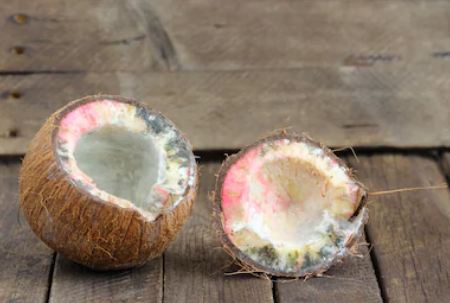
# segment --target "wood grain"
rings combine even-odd
[[[1,160],[0,165],[0,260],[1,267],[0,274],[0,302],[46,302],[47,298],[48,283],[53,256],[53,252],[35,237],[25,221],[19,217],[18,188],[18,180],[19,162],[14,160]]]
[[[212,203],[208,198],[208,194],[214,188],[215,176],[219,167],[218,163],[208,163],[202,166],[199,194],[194,206],[193,215],[176,239],[166,252],[164,256],[164,303],[175,302],[179,303],[196,302],[272,302],[272,286],[270,281],[246,275],[225,277],[224,272],[232,260],[222,248],[217,232],[213,227],[212,214]]]
[[[450,3],[446,1],[433,1],[431,6],[422,1],[364,1],[354,0],[296,1],[282,0],[274,2],[270,0],[230,1],[139,0],[121,1],[104,0],[92,2],[88,0],[74,1],[45,0],[38,2],[30,0],[15,0],[5,2],[0,12],[1,42],[0,71],[140,71],[154,69],[212,70],[230,70],[280,68],[298,68],[306,66],[349,66],[368,67],[382,65],[393,65],[399,67],[399,73],[407,73],[409,65],[448,64],[450,29],[448,14]]]
[[[0,22],[2,45],[0,49],[0,71],[85,71],[89,70],[102,71],[138,71],[154,69],[160,70],[173,69],[176,65],[173,48],[167,35],[149,6],[149,1],[141,0],[119,1],[104,0],[92,2],[88,0],[72,1],[46,0],[37,2],[26,0],[14,0],[3,3],[0,13]]]
[[[449,1],[391,1],[327,0],[323,1],[253,0],[243,2],[238,0],[220,1],[198,0],[194,1],[176,0],[158,0],[152,2],[153,8],[171,38],[183,69],[194,70],[224,70],[274,68],[297,68],[307,66],[340,66],[344,65],[366,67],[378,65],[392,65],[400,67],[399,72],[406,71],[409,64],[421,64],[425,67],[429,62],[438,61],[449,66],[444,57],[437,54],[449,52],[450,34],[449,12],[450,5]]]
[[[358,68],[304,68],[296,70],[284,70],[229,72],[94,73],[0,76],[0,154],[24,153],[28,143],[50,114],[70,101],[86,95],[100,93],[118,94],[139,99],[149,106],[161,111],[174,121],[189,138],[197,150],[240,148],[279,128],[290,127],[295,131],[309,133],[316,139],[330,146],[370,146],[425,147],[450,146],[450,84],[450,69],[441,66],[403,75],[396,73],[396,68],[386,67],[376,68],[383,78],[374,77],[372,71]]]
[[[380,274],[385,299],[390,302],[446,302],[450,296],[450,264],[448,256],[450,249],[450,194],[448,190],[437,190],[406,192],[381,196],[374,196],[369,199],[370,219],[367,230],[370,239],[373,244],[373,250]],[[416,155],[375,155],[367,157],[360,156],[360,164],[353,162],[353,166],[358,170],[358,174],[371,191],[433,185],[446,181],[438,166],[432,159]]]
[[[62,302],[74,303],[91,302],[141,302],[162,303],[163,284],[162,275],[162,257],[152,260],[142,267],[128,270],[101,272],[95,272],[68,260],[58,255],[52,282],[49,302],[57,303]]]

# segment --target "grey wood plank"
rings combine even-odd
[[[383,287],[385,299],[390,302],[446,302],[450,296],[450,264],[448,256],[450,249],[450,195],[449,190],[441,190],[406,192],[381,196],[375,196],[369,199],[370,220],[366,230],[373,245],[373,250],[380,274],[380,279]],[[431,159],[416,155],[376,155],[360,157],[360,163],[352,162],[363,182],[373,191],[408,187],[433,185],[446,181],[436,162]]]
[[[24,153],[28,143],[45,120],[51,113],[71,100],[90,94],[102,93],[119,94],[139,99],[149,106],[161,111],[171,118],[188,137],[196,149],[229,149],[242,147],[278,128],[289,127],[298,132],[306,132],[329,146],[374,146],[421,147],[450,146],[450,84],[450,69],[440,65],[416,70],[406,75],[396,73],[396,67],[374,67],[383,77],[383,81],[374,76],[371,70],[355,68],[304,68],[296,70],[240,71],[228,72],[101,73],[92,73],[4,76],[0,78],[0,154],[11,154]]]
[[[150,261],[142,267],[126,270],[117,271],[97,272],[72,262],[59,255],[58,254],[56,262],[49,302],[53,303],[66,302],[112,302],[147,302],[158,303],[162,302],[163,283],[162,276],[163,271],[162,264],[162,257]]]
[[[0,275],[0,302],[46,302],[47,298],[49,276],[54,253],[35,237],[25,221],[19,217],[18,187],[18,181],[19,161],[0,160],[0,262],[1,266]]]
[[[355,0],[295,1],[283,0],[275,2],[268,0],[234,1],[206,1],[161,0],[155,1],[141,0],[119,1],[105,0],[92,2],[88,0],[76,1],[45,0],[38,2],[30,0],[5,1],[0,12],[0,22],[3,54],[0,58],[0,70],[7,71],[48,70],[133,71],[153,69],[217,70],[284,68],[297,68],[307,66],[334,66],[367,67],[379,65],[393,65],[401,67],[400,73],[407,73],[409,65],[418,64],[425,67],[432,62],[447,64],[450,29],[448,15],[450,8],[448,1],[363,1]],[[28,17],[17,19],[17,14]]]
[[[238,0],[226,1],[215,1],[201,0],[187,2],[183,0],[158,0],[152,2],[155,11],[172,40],[182,68],[192,70],[224,70],[274,68],[297,68],[307,66],[339,66],[343,65],[365,67],[377,65],[393,65],[402,67],[436,61],[447,65],[450,39],[450,26],[449,22],[450,3],[446,1],[362,1],[358,0],[292,1],[251,0],[243,2]]]
[[[162,70],[175,68],[176,64],[173,48],[168,37],[157,18],[152,11],[149,1],[142,0],[116,1],[109,0],[93,1],[86,0],[74,1],[45,0],[40,2],[25,0],[14,0],[4,2],[0,11],[0,36],[2,41],[0,61],[0,71],[71,71],[78,70],[115,71],[126,70],[131,71],[155,69]]]
[[[209,192],[213,190],[215,182],[215,175],[219,167],[217,163],[210,162],[201,166],[201,173],[200,186],[197,200],[194,205],[193,215],[176,239],[164,254],[164,302],[191,303],[205,302],[273,302],[271,281],[247,275],[235,276],[225,276],[224,271],[232,261],[222,248],[217,231],[213,228],[212,215],[212,203],[208,197]]]

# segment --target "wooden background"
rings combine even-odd
[[[326,144],[335,147],[354,146],[359,156],[359,163],[347,153],[341,153],[371,190],[430,185],[448,181],[450,169],[450,65],[450,0],[320,0],[249,0],[245,1],[169,0],[78,0],[11,0],[0,3],[0,302],[445,302],[450,300],[450,193],[446,190],[426,191],[395,194],[374,198],[369,202],[371,219],[365,231],[370,247],[361,247],[362,258],[350,258],[329,271],[325,277],[302,281],[263,280],[248,276],[225,276],[230,260],[223,251],[212,227],[208,194],[213,189],[214,177],[225,152],[233,152],[276,129],[285,127],[308,134]],[[31,138],[51,113],[71,100],[95,93],[119,94],[136,98],[167,115],[187,134],[200,157],[201,185],[193,216],[164,255],[139,269],[103,273],[93,272],[64,259],[43,245],[31,232],[18,210],[17,180],[20,161]]]

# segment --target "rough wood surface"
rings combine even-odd
[[[155,69],[172,69],[176,67],[173,48],[157,17],[152,13],[150,1],[142,0],[118,1],[103,0],[99,1],[82,0],[76,1],[43,0],[38,2],[30,0],[15,0],[3,2],[0,12],[0,36],[2,40],[0,63],[0,71],[84,71],[88,70],[103,71],[115,71],[126,70],[131,71]]]
[[[18,187],[18,181],[19,161],[13,161],[1,160],[0,165],[0,275],[0,302],[46,302],[51,265],[53,258],[53,252],[35,237],[25,221],[19,216]]]
[[[101,272],[95,272],[68,260],[58,255],[56,262],[55,269],[51,286],[50,299],[50,303],[69,302],[79,303],[86,302],[142,302],[161,303],[163,291],[163,278],[162,257],[152,260],[142,267],[128,270]]]
[[[450,245],[450,193],[446,189],[423,191],[409,192],[380,196],[369,197],[370,219],[367,229],[370,240],[373,244],[373,251],[379,272],[385,299],[390,302],[446,302],[450,296],[450,263],[449,259]],[[360,163],[352,162],[362,180],[373,191],[408,187],[433,185],[445,182],[445,178],[440,171],[436,162],[431,159],[419,156],[409,155],[376,155],[369,157],[360,157]]]
[[[222,248],[217,232],[213,227],[212,214],[212,203],[207,196],[214,187],[216,174],[219,167],[218,163],[207,163],[201,167],[201,178],[198,198],[194,204],[194,209],[192,217],[166,252],[164,256],[164,303],[205,302],[272,302],[272,286],[270,281],[253,277],[249,275],[233,276],[225,277],[224,272],[232,260]]]
[[[358,66],[387,65],[403,66],[422,63],[425,67],[430,61],[439,61],[443,64],[449,64],[442,60],[449,57],[450,29],[449,16],[450,2],[446,1],[364,1],[356,0],[292,1],[252,0],[243,2],[238,0],[224,1],[199,0],[195,1],[175,0],[158,0],[152,2],[153,8],[174,44],[180,64],[184,69],[194,70],[203,69],[227,70],[249,68],[289,68],[309,66],[339,66],[343,65]]]
[[[66,71],[70,70],[111,71],[133,71],[155,69],[222,70],[274,68],[295,68],[307,66],[358,66],[391,65],[400,66],[407,71],[407,66],[413,64],[425,66],[435,61],[444,65],[449,56],[450,30],[448,14],[450,7],[449,1],[434,1],[430,4],[423,1],[361,1],[357,0],[293,1],[250,0],[243,3],[237,0],[227,1],[141,0],[119,1],[69,1],[46,0],[37,2],[30,0],[15,0],[5,2],[0,13],[0,22],[3,54],[0,58],[0,71]]]
[[[404,75],[396,73],[396,68],[385,67],[376,69],[385,76],[381,80],[368,70],[356,68],[306,68],[295,70],[252,71],[240,72],[120,73],[89,73],[9,76],[0,77],[0,154],[24,153],[28,143],[49,115],[69,101],[85,95],[99,93],[120,94],[142,100],[149,106],[161,111],[174,121],[193,143],[195,149],[229,149],[243,147],[278,128],[289,127],[296,131],[308,133],[329,146],[380,146],[415,147],[450,146],[450,84],[450,69],[444,66],[426,69]]]

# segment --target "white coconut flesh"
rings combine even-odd
[[[196,163],[189,144],[170,121],[161,115],[150,111],[136,104],[111,100],[95,100],[76,107],[64,115],[60,121],[56,139],[56,154],[62,167],[75,185],[102,201],[113,203],[119,207],[136,209],[150,220],[154,220],[161,212],[174,208],[185,196],[189,188],[195,187]]]
[[[299,275],[324,271],[336,260],[348,253],[350,241],[358,237],[364,223],[366,214],[365,209],[356,216],[353,216],[360,205],[364,192],[360,185],[351,177],[347,168],[340,164],[320,147],[307,141],[293,141],[289,139],[279,139],[269,142],[265,142],[249,149],[227,168],[221,189],[221,207],[223,215],[223,225],[225,234],[238,250],[263,268],[268,268],[272,272]]]

